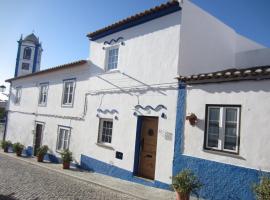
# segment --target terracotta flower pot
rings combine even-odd
[[[44,156],[37,156],[37,161],[39,162],[43,162]]]
[[[63,162],[63,169],[70,169],[70,162]]]
[[[190,194],[180,193],[176,191],[176,200],[189,200],[190,198]]]
[[[19,156],[21,156],[22,152],[23,151],[16,151],[16,155]]]
[[[4,150],[4,152],[8,153],[8,151],[9,147],[5,147]]]

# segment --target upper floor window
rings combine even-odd
[[[71,128],[69,127],[62,126],[58,126],[58,130],[57,145],[56,147],[57,151],[61,151],[69,149],[69,145],[70,131]]]
[[[107,61],[106,68],[107,66],[106,70],[108,71],[114,69],[116,69],[118,64],[118,59],[119,47],[117,46],[113,46],[115,47],[111,47],[107,49]]]
[[[26,47],[24,50],[23,57],[23,59],[30,59],[31,57],[31,53],[32,51],[30,47]]]
[[[22,69],[25,70],[29,70],[30,66],[30,64],[28,63],[22,63]]]
[[[15,92],[15,102],[14,100],[15,104],[19,104],[21,100],[21,89],[22,91],[21,87],[16,87]]]
[[[205,138],[205,148],[208,149],[218,150],[222,151],[238,153],[239,145],[239,138],[240,116],[240,106],[222,105],[206,105],[207,119],[207,124]]]
[[[72,80],[64,80],[63,92],[62,99],[62,105],[67,106],[72,106],[74,98],[75,86],[75,79],[70,79]]]
[[[99,131],[98,142],[101,143],[111,143],[112,139],[113,122],[113,120],[111,119],[105,119],[101,118],[100,121],[99,127]]]
[[[45,106],[47,102],[48,92],[48,84],[40,84],[39,99],[39,105],[41,105]]]

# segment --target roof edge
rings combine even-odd
[[[99,39],[111,34],[130,28],[147,22],[172,13],[178,11],[182,9],[178,1],[177,0],[173,0],[166,3],[144,11],[138,14],[129,17],[119,21],[115,23],[105,27],[93,32],[87,34],[87,37],[92,41]]]
[[[12,81],[20,79],[34,76],[47,73],[51,73],[55,71],[63,70],[67,68],[73,67],[77,65],[80,65],[85,64],[89,61],[85,60],[80,60],[76,61],[65,64],[60,65],[43,70],[37,72],[24,75],[12,78],[5,80],[5,82],[7,82],[11,83]]]

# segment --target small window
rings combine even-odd
[[[61,151],[69,149],[69,145],[70,131],[71,128],[70,127],[58,126],[58,130],[57,145],[56,149],[61,152]]]
[[[21,89],[22,91],[21,87],[16,87],[15,92],[15,104],[19,104],[21,100]]]
[[[28,63],[22,63],[22,69],[25,70],[29,70],[30,66],[30,64]]]
[[[111,143],[112,141],[112,136],[113,124],[113,120],[111,119],[100,119],[99,129],[99,133],[98,142],[101,143]]]
[[[117,46],[113,46],[115,47],[111,47],[107,49],[107,71],[112,70],[117,68],[118,64],[118,57],[119,47]]]
[[[32,51],[30,47],[26,47],[24,50],[23,59],[28,59],[28,61],[31,57],[31,53]]]
[[[223,106],[215,105],[206,105],[207,119],[207,125],[206,130],[205,145],[206,149],[210,149],[231,152],[238,153],[239,145],[239,135],[240,119],[239,121],[240,115],[240,106],[233,106],[227,105]]]
[[[40,84],[39,100],[39,105],[44,105],[42,106],[46,105],[47,101],[48,93],[48,84]]]
[[[74,97],[75,85],[75,81],[74,79],[72,80],[68,80],[64,81],[62,100],[62,105],[67,106],[72,106]]]

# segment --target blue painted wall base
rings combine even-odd
[[[95,159],[85,155],[81,155],[81,168],[83,169],[92,171],[103,174],[118,178],[129,181],[153,187],[156,187],[169,190],[171,189],[170,185],[159,181],[148,181],[144,179],[142,179],[133,175],[133,172],[114,166],[101,161]]]
[[[199,196],[204,199],[219,200],[254,200],[254,195],[252,191],[252,184],[258,182],[261,175],[265,173],[260,171],[232,165],[220,163],[208,160],[183,155],[183,142],[184,132],[186,101],[186,88],[185,84],[180,82],[179,85],[178,95],[177,110],[174,153],[173,168],[173,175],[175,175],[184,169],[191,169],[201,181],[204,185],[199,192]]]

